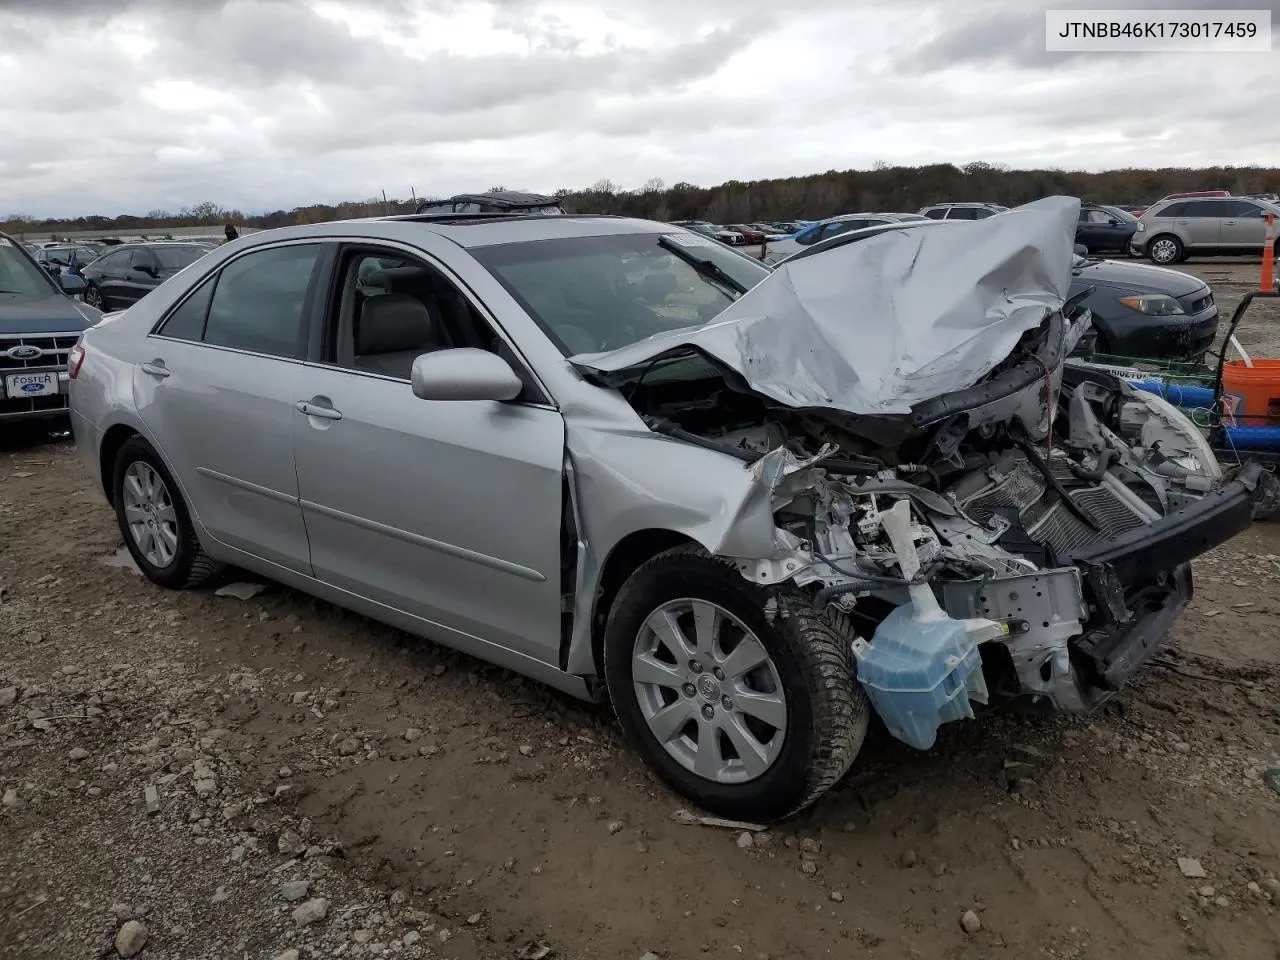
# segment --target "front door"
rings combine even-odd
[[[294,403],[302,382],[301,348],[310,281],[321,247],[315,243],[261,249],[232,260],[179,304],[147,341],[146,361],[135,371],[135,396],[143,420],[162,444],[161,453],[182,484],[193,512],[211,535],[219,541],[295,571],[310,573],[309,550],[301,513],[293,451]]]
[[[293,427],[300,496],[316,578],[461,633],[495,643],[545,663],[557,663],[560,634],[560,547],[564,427],[559,412],[529,396],[512,401],[423,401],[413,395],[409,381],[413,358],[425,352],[461,346],[495,349],[499,339],[476,306],[433,266],[415,256],[376,247],[352,247],[342,253],[323,363],[306,367]]]

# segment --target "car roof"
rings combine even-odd
[[[663,222],[609,215],[551,214],[407,214],[290,226],[256,232],[239,239],[242,248],[288,239],[318,238],[325,237],[406,240],[420,233],[431,233],[443,237],[464,248],[477,248],[506,243],[626,234],[669,233],[685,229]]]
[[[158,247],[205,248],[206,244],[187,241],[136,241],[127,242],[111,246],[101,252],[99,256],[135,249],[144,249],[153,250]]]

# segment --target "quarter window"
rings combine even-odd
[[[171,313],[158,332],[162,336],[197,342],[203,338],[205,323],[213,293],[216,277],[210,277]]]
[[[302,244],[275,248],[245,255],[229,263],[218,276],[208,313],[203,339],[206,343],[276,356],[294,356],[298,352],[307,293],[321,249],[320,244]]]

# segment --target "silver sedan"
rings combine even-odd
[[[992,373],[971,442],[957,434],[944,462],[922,444],[894,452],[921,432],[905,420],[790,407],[746,385],[762,368],[736,371],[697,349],[674,349],[629,365],[617,358],[646,340],[679,342],[681,330],[738,330],[720,315],[765,278],[786,279],[715,241],[666,224],[607,217],[409,217],[302,226],[258,233],[225,245],[86,332],[70,357],[72,419],[78,450],[116,513],[126,545],[143,574],[163,588],[194,588],[232,564],[592,700],[610,699],[629,742],[674,789],[720,815],[768,821],[808,805],[849,769],[868,727],[872,699],[896,736],[927,747],[940,721],[973,715],[967,704],[1013,691],[1076,710],[1105,694],[1067,643],[1138,643],[1084,600],[1080,567],[1045,561],[1150,523],[1145,557],[1173,536],[1141,498],[1100,480],[1114,457],[1086,470],[1056,459],[1052,471],[1010,438],[1015,423],[1049,424],[1042,371],[1060,377],[1062,316],[1047,316],[1034,356]],[[1152,629],[1159,631],[1190,597],[1189,566],[1165,550],[1171,575],[1143,588]],[[893,677],[893,663],[858,662],[873,631],[872,654],[888,656],[942,630],[952,645],[905,667],[935,686],[921,692]],[[928,576],[955,621],[936,611],[926,631],[891,615]],[[1102,418],[1126,415],[1125,429],[1149,414],[1139,400],[1119,402],[1094,382],[1087,394]],[[985,685],[976,642],[1008,645]],[[1219,540],[1234,533],[1247,493],[1233,490],[1232,522],[1211,518]],[[1056,458],[1086,448],[1064,436],[1052,444]],[[1129,584],[1108,582],[1114,609]],[[1094,423],[1072,405],[1071,429]],[[950,418],[958,398],[933,404]],[[920,713],[919,697],[941,698]]]

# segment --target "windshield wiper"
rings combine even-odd
[[[658,238],[658,245],[690,265],[699,275],[722,284],[735,291],[740,295],[747,292],[748,288],[712,260],[696,257],[680,245],[663,236]]]

